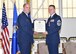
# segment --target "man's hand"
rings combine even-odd
[[[16,54],[21,54],[19,50]]]
[[[49,34],[48,33],[47,31],[42,33],[45,35]]]
[[[46,32],[42,32],[43,35],[47,35],[48,34],[47,30]],[[38,35],[39,33],[38,32],[34,32],[34,35]]]
[[[39,32],[34,32],[34,35],[37,35],[38,33]]]

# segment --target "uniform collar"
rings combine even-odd
[[[55,14],[54,12],[51,16],[51,19]]]
[[[27,13],[24,11],[23,11],[26,15],[28,18],[28,13]]]

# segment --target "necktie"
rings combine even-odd
[[[51,15],[48,20],[48,25],[50,26]]]
[[[30,18],[30,12],[28,15],[28,18]]]

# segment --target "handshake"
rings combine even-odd
[[[45,32],[40,32],[44,35],[47,35],[48,33],[46,30]],[[40,33],[35,31],[34,30],[34,35],[38,35]]]

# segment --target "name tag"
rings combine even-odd
[[[50,21],[50,22],[54,22],[54,19],[53,19],[51,20]]]

